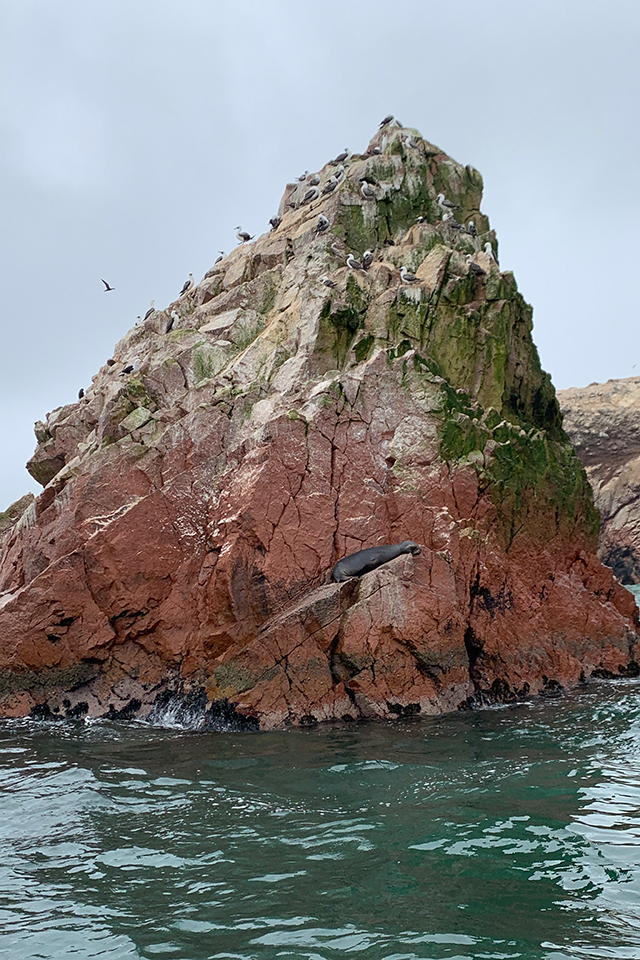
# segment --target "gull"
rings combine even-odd
[[[497,260],[493,251],[492,245],[491,245],[490,241],[487,241],[484,246],[484,251],[489,258],[493,261],[497,263]]]
[[[326,275],[322,277],[321,276],[320,280],[324,285],[330,288],[336,288],[336,284]]]
[[[456,205],[452,203],[452,202],[445,198],[444,194],[440,193],[437,197],[437,202],[443,211],[456,209]]]
[[[376,193],[373,187],[363,178],[361,178],[361,193],[364,199],[367,200],[376,199]]]
[[[387,126],[393,121],[394,117],[393,115],[388,115],[380,122],[379,126],[379,130]]]
[[[146,321],[155,311],[155,300],[152,299],[150,302],[150,308],[149,308],[144,316],[143,321]]]
[[[225,255],[224,251],[218,251],[219,255],[214,262],[214,265],[218,263],[223,259]]]
[[[476,228],[473,220],[469,220],[467,227],[467,231],[472,237],[476,237],[477,233],[477,229]]]
[[[335,176],[332,176],[322,189],[322,193],[325,194],[331,193],[338,185],[338,181]]]
[[[402,266],[400,270],[401,278],[404,283],[411,284],[419,282],[419,278],[415,275],[407,271],[406,267]]]
[[[306,180],[308,174],[308,170],[306,170],[303,174],[296,178],[295,178],[297,182],[302,182]]]
[[[189,292],[195,286],[195,282],[194,277],[192,273],[190,273],[189,278],[184,284],[181,290],[180,295],[181,296]]]
[[[331,162],[332,165],[337,165],[342,163],[348,158],[349,154],[349,149],[345,148],[343,152],[337,155]]]
[[[115,289],[116,288],[111,287],[107,281],[101,278],[101,283],[102,281],[104,285],[105,283],[105,288],[104,292],[109,292]]]
[[[366,250],[363,255],[362,262],[362,267],[367,271],[373,262],[373,255],[370,250]]]
[[[466,259],[469,267],[472,272],[477,276],[486,276],[486,271],[482,267],[473,260],[471,254],[467,254]]]
[[[282,221],[283,220],[277,215],[270,218],[269,222],[271,226],[271,230],[274,231],[278,228]]]
[[[310,177],[308,181],[311,186],[317,186],[320,182],[320,178],[318,174],[314,174],[314,175]]]
[[[322,214],[320,214],[317,221],[316,230],[317,234],[324,232],[329,226],[330,222],[328,218]]]
[[[236,237],[240,243],[245,243],[255,238],[250,235],[245,231],[244,232],[239,224],[236,228]]]
[[[301,204],[309,203],[319,198],[320,194],[320,190],[318,186],[314,186],[307,190],[301,201],[300,200]]]
[[[351,254],[348,254],[346,261],[347,265],[350,269],[358,271],[363,271],[364,269],[361,263]]]

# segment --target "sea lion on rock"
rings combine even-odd
[[[359,551],[338,561],[332,571],[332,581],[342,582],[354,577],[358,577],[403,554],[411,553],[415,556],[421,553],[421,548],[417,543],[408,540],[394,545],[381,545]]]

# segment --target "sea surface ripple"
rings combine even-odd
[[[352,956],[375,960],[569,960],[640,959],[640,681],[593,684],[565,697],[434,719],[330,726],[271,733],[218,734],[103,723],[88,725],[6,722],[0,726],[0,957],[21,960],[160,958],[235,960],[340,960]]]

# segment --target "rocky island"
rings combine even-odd
[[[564,419],[564,426],[585,468],[594,493],[594,499],[601,516],[601,525],[598,555],[614,572],[623,583],[640,584],[640,429],[638,419],[640,407],[640,377],[633,377],[559,391],[558,396]]]
[[[519,294],[513,275],[498,267],[496,238],[481,208],[482,178],[412,131],[391,122],[373,138],[365,153],[329,163],[310,180],[287,185],[273,229],[215,263],[201,281],[125,334],[80,401],[57,409],[36,426],[37,448],[27,468],[45,489],[14,504],[0,519],[0,715],[127,718],[197,708],[212,727],[270,728],[336,719],[434,714],[477,703],[500,702],[577,683],[586,677],[637,674],[638,618],[633,598],[596,557],[599,522],[586,474],[564,430],[551,378],[542,371],[532,337],[532,311]],[[420,554],[406,553],[357,578],[332,583],[329,573],[339,559],[366,548],[405,541],[421,545]]]

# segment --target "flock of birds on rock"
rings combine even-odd
[[[290,208],[309,205],[323,196],[331,194],[346,177],[346,166],[351,156],[350,150],[346,148],[328,163],[336,170],[323,185],[319,173],[309,174],[308,169],[295,179],[297,192],[304,184],[305,192],[287,203]],[[451,230],[465,232],[475,240],[477,236],[477,229],[473,220],[469,220],[466,227],[455,219],[454,212],[458,207],[441,192],[435,198],[442,215],[442,222]],[[346,256],[346,267],[355,272],[367,272],[374,261],[373,252],[366,250],[359,261],[351,252]],[[373,201],[379,197],[375,186],[365,175],[359,178],[361,197],[367,201]],[[399,270],[402,284],[410,285],[420,283],[419,277],[403,266]],[[380,144],[370,145],[363,156],[369,157],[381,154],[387,145],[387,136],[385,132]],[[485,269],[473,259],[472,254],[466,254],[466,261],[471,272],[478,277],[487,275]],[[331,225],[327,216],[321,213],[317,219],[315,229],[316,236],[323,234]],[[193,291],[196,285],[194,274],[190,273],[179,294],[180,299]],[[238,244],[244,244],[256,238],[239,225],[235,228]],[[170,332],[181,318],[175,308],[171,313],[165,332]],[[150,306],[144,316],[137,318],[138,323],[147,321],[156,311],[155,300],[150,300]],[[409,133],[402,142],[408,149],[419,149],[419,143]],[[491,262],[497,263],[491,242],[487,241],[482,249]],[[269,219],[271,233],[277,231],[282,223],[282,216],[276,215]],[[379,125],[379,131],[386,130],[394,123],[394,115],[387,115]],[[325,274],[319,281],[330,289],[336,289],[336,283]],[[134,372],[140,364],[138,360],[121,370],[121,375]],[[111,292],[116,289],[101,277],[105,292]],[[424,214],[416,218],[416,224],[428,223],[428,219]],[[214,265],[220,263],[226,255],[224,251],[220,251]],[[388,237],[382,242],[386,245],[394,245],[394,241]],[[78,395],[80,399],[86,394],[81,389]],[[343,255],[334,247],[334,251],[339,257]],[[396,120],[396,125],[402,127]]]

